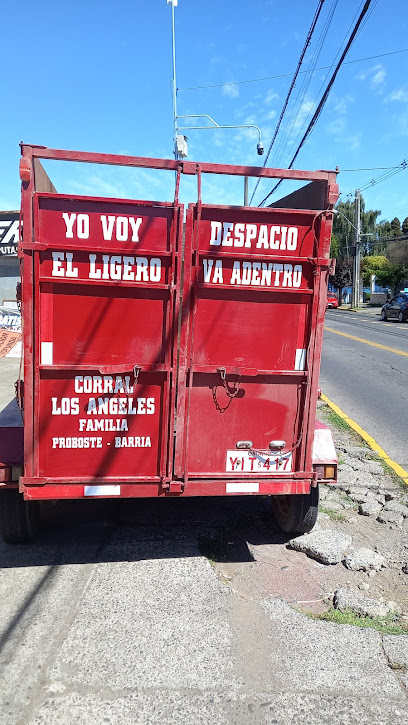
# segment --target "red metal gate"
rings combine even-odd
[[[309,419],[309,410],[315,410],[316,404],[322,331],[318,323],[324,317],[327,280],[329,230],[321,214],[311,211],[242,209],[197,204],[188,207],[185,258],[185,292],[188,296],[189,322],[186,331],[186,352],[179,373],[179,398],[175,474],[186,479],[224,479],[226,493],[272,492],[286,480],[288,491],[300,492],[308,488],[313,477],[312,454],[314,415]]]
[[[25,471],[20,485],[27,498],[56,498],[89,495],[151,496],[163,493],[208,494],[308,492],[313,479],[312,446],[329,258],[331,215],[325,211],[335,200],[333,172],[297,172],[208,165],[63,152],[24,147],[25,162],[41,157],[176,169],[177,173],[175,203],[136,201],[67,196],[39,191],[29,173],[23,193],[24,235],[22,245],[25,372]],[[298,177],[323,183],[326,198],[320,210],[225,207],[201,204],[201,172]],[[177,202],[180,173],[198,175],[199,201],[188,208],[183,239],[183,207]]]

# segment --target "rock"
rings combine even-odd
[[[339,589],[335,593],[333,603],[335,608],[341,611],[348,609],[361,616],[365,616],[374,617],[379,616],[384,617],[388,615],[391,611],[387,604],[376,600],[364,597],[350,590],[344,589]]]
[[[329,493],[327,487],[323,486],[325,485],[320,485],[319,488],[319,496],[320,500],[325,500]]]
[[[383,506],[385,505],[385,497],[383,494],[379,493],[373,495],[374,500],[375,500]],[[367,501],[369,498],[369,497],[367,497]],[[371,500],[371,496],[370,495],[370,500]]]
[[[367,572],[369,577],[374,577],[376,575],[376,571],[374,570],[370,570]]]
[[[388,600],[386,603],[389,608],[391,612],[398,614],[402,614],[402,610],[398,603],[392,600]]]
[[[364,460],[369,453],[371,455],[372,451],[368,448],[364,446],[349,446],[344,448],[344,452],[348,454],[350,457],[359,459],[360,460]]]
[[[360,522],[358,518],[354,516],[352,516],[347,519],[347,520],[349,524],[360,524]]]
[[[365,502],[368,493],[368,489],[366,488],[357,488],[357,487],[353,489],[350,489],[349,496],[354,502],[359,503]]]
[[[382,505],[378,501],[374,500],[367,500],[359,505],[359,514],[366,516],[376,516],[380,513],[382,509]]]
[[[372,475],[377,476],[383,475],[384,471],[381,465],[378,461],[366,461],[366,470],[368,470]]]
[[[305,553],[309,556],[318,560],[325,564],[338,564],[343,558],[352,541],[352,537],[332,529],[326,529],[328,530],[314,531],[309,534],[290,540],[289,545],[294,549]]]
[[[408,563],[406,564],[402,567],[402,569],[403,573],[408,574]]]
[[[403,516],[393,511],[387,511],[383,510],[376,519],[381,523],[394,524],[401,525],[403,521]]]
[[[358,587],[359,589],[367,591],[369,590],[369,586],[370,586],[368,582],[364,582],[358,585]]]
[[[391,666],[404,668],[408,667],[408,637],[396,635],[383,635],[383,646],[385,654],[388,659]]]
[[[350,464],[344,463],[345,464],[340,464],[338,467],[338,474],[348,474],[352,475],[354,472],[354,470]]]
[[[348,554],[344,561],[346,568],[355,571],[368,571],[373,570],[378,571],[386,567],[386,560],[382,555],[366,548],[362,548]]]
[[[330,515],[324,512],[319,512],[318,515],[318,521],[330,521]]]
[[[324,507],[328,509],[329,510],[336,512],[340,512],[344,510],[344,508],[343,504],[339,501],[335,499],[327,498],[324,503]]]
[[[395,500],[390,500],[385,504],[384,511],[391,511],[396,513],[404,517],[404,518],[408,517],[408,507],[403,505],[399,503]]]

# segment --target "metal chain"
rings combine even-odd
[[[137,365],[135,365],[133,370],[134,374],[134,386],[136,386],[138,381],[139,374],[141,370],[141,367]]]
[[[220,375],[223,387],[229,400],[226,406],[222,407],[219,404],[217,398],[217,388],[216,384],[212,389],[213,398],[216,408],[220,413],[224,413],[229,407],[232,401],[237,395],[239,391],[241,386],[241,382],[240,380],[234,383],[234,388],[232,392],[230,390],[226,381],[226,372],[225,368],[219,368],[218,371]]]

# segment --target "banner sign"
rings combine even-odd
[[[10,330],[18,332],[21,332],[21,314],[19,310],[3,306],[0,306],[0,330]]]
[[[4,211],[0,213],[0,257],[17,257],[17,248],[19,237],[19,217],[20,215],[18,211],[12,211],[8,212]]]

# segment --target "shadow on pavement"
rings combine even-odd
[[[58,566],[66,564],[84,564],[117,561],[138,561],[151,559],[205,556],[214,561],[231,562],[246,562],[254,560],[247,544],[284,544],[291,538],[282,533],[274,522],[270,497],[237,496],[225,498],[215,497],[175,499],[140,499],[48,502],[42,503],[42,525],[40,533],[32,542],[22,545],[8,545],[0,543],[1,568],[39,566]]]

